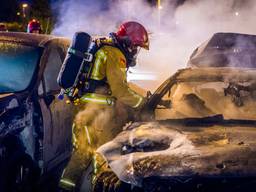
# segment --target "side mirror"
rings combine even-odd
[[[46,105],[48,106],[54,101],[55,97],[56,96],[50,94],[45,96],[44,95],[44,100]]]

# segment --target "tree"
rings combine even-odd
[[[32,18],[39,20],[42,26],[43,32],[46,33],[50,33],[52,29],[53,25],[52,11],[51,9],[49,0],[32,0],[31,6],[31,10],[30,15],[32,20]]]
[[[0,22],[10,22],[17,21],[18,19],[17,12],[19,12],[19,6],[17,0],[7,0],[9,1],[5,0],[7,1],[0,1]]]

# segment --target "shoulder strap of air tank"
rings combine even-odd
[[[89,78],[87,79],[90,79],[93,67],[94,67],[95,59],[95,55],[99,49],[100,49],[104,46],[110,46],[117,47],[115,43],[116,42],[113,42],[111,35],[110,38],[105,37],[101,38],[97,38],[93,40],[94,44],[93,49],[92,47],[91,53],[93,56],[93,58],[91,64],[91,69],[89,74],[88,75]]]

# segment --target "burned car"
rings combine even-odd
[[[202,63],[198,65],[192,64],[190,68],[180,70],[164,82],[149,99],[141,114],[141,120],[128,125],[124,129],[118,136],[98,149],[100,165],[107,163],[106,167],[95,176],[92,191],[143,191],[147,192],[164,191],[254,191],[256,183],[256,82],[256,72],[255,68],[242,65],[226,65],[210,66]]]
[[[69,40],[52,36],[21,33],[15,33],[1,32],[0,37],[0,135],[0,191],[36,191],[32,188],[40,181],[40,178],[46,178],[52,173],[56,174],[61,172],[64,165],[71,155],[72,149],[72,144],[71,140],[72,136],[73,110],[72,105],[68,105],[64,102],[57,99],[60,88],[56,82],[57,76],[66,53],[69,44]]]
[[[188,67],[200,67],[198,68],[207,67],[233,67],[252,68],[256,67],[255,63],[256,57],[255,51],[256,49],[256,39],[255,35],[242,34],[232,33],[215,33],[211,38],[195,49],[190,58],[188,62]]]

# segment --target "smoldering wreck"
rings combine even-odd
[[[116,189],[128,191],[222,191],[252,191],[255,184],[256,146],[255,140],[256,134],[256,116],[255,105],[256,93],[255,50],[255,36],[238,34],[220,33],[215,35],[201,46],[197,48],[191,56],[189,63],[189,68],[180,70],[164,82],[149,99],[141,121],[127,125],[119,135],[108,143],[100,147],[97,151],[107,164],[106,170],[101,173],[96,181],[95,191],[105,190],[110,191]],[[126,184],[121,185],[118,180]],[[114,174],[119,178],[115,180]]]

